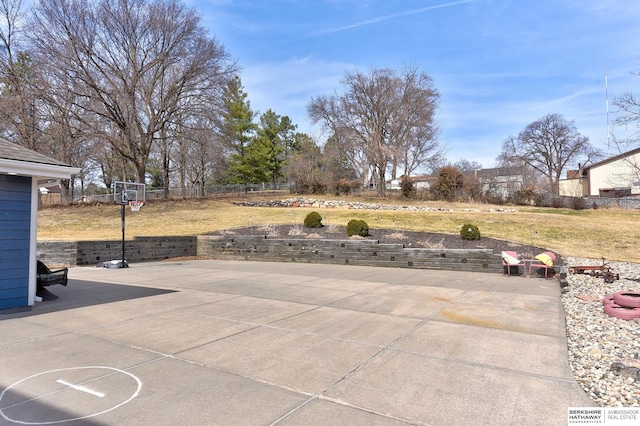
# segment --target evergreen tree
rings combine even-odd
[[[252,110],[241,82],[240,78],[237,76],[228,82],[223,97],[222,130],[222,138],[230,151],[229,162],[229,182],[246,185],[254,181],[254,172],[247,158],[251,141],[255,139],[256,125],[253,121],[255,114]]]
[[[287,156],[287,148],[293,147],[294,136],[293,132],[296,127],[287,116],[280,116],[270,109],[260,116],[260,124],[258,129],[256,138],[249,145],[247,162],[253,170],[253,177],[254,182],[271,182],[274,187],[278,181],[281,181],[283,176],[282,170]]]
[[[440,200],[456,201],[458,196],[459,196],[464,184],[464,176],[460,170],[453,166],[446,166],[439,169],[438,178],[432,190],[436,198]]]

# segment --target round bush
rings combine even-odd
[[[356,235],[365,237],[369,235],[369,227],[367,223],[363,220],[352,219],[354,220],[349,221],[346,228],[348,236],[352,236]]]
[[[480,233],[478,227],[474,225],[470,224],[464,224],[461,229],[460,233],[463,239],[468,240],[480,240]]]
[[[314,211],[315,212],[311,212],[305,217],[304,222],[304,226],[308,228],[319,228],[323,227],[322,220],[322,218],[320,214]]]

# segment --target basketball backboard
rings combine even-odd
[[[127,205],[131,202],[138,202],[145,203],[145,184],[141,183],[125,182],[114,182],[113,187],[114,190],[113,197],[114,204]]]

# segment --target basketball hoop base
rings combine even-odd
[[[103,262],[98,263],[96,267],[102,267],[108,269],[114,269],[127,268],[129,267],[127,261],[125,260],[119,259],[121,260],[114,260]]]

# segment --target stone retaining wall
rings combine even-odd
[[[231,235],[226,236],[170,237],[138,237],[125,243],[125,258],[129,262],[158,261],[176,257],[189,256],[202,256],[217,259],[357,265],[405,268],[448,270],[479,272],[504,273],[499,254],[487,249],[444,249],[406,248],[401,244],[381,244],[374,240],[350,240],[296,239],[274,238],[263,236],[247,236]],[[47,241],[38,243],[37,257],[51,267],[85,265],[94,265],[100,262],[122,258],[122,246],[120,241],[96,241],[62,242]]]
[[[43,262],[51,268],[66,266],[74,266],[77,264],[78,244],[77,242],[57,241],[39,241],[37,244],[37,252],[36,250],[37,259]]]
[[[444,249],[406,248],[401,244],[381,244],[376,241],[366,240],[287,239],[263,236],[198,236],[198,255],[219,259],[289,262],[360,265],[405,268],[455,270],[459,271],[503,273],[503,269],[500,256],[487,249]]]
[[[105,261],[122,258],[122,241],[90,241],[68,242],[44,241],[37,244],[37,257],[49,266],[63,266],[90,265]],[[128,262],[157,261],[175,257],[190,256],[197,256],[197,237],[193,236],[185,237],[136,237],[132,240],[125,240],[125,257]]]
[[[585,209],[604,208],[618,208],[626,210],[635,210],[640,209],[640,197],[637,196],[633,197],[609,198],[603,197],[573,197],[553,195],[547,195],[541,202],[541,206],[548,206],[569,208],[574,209],[578,206]]]

